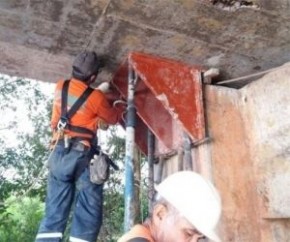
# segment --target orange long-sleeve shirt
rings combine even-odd
[[[97,122],[99,118],[103,120],[109,124],[115,124],[118,122],[121,115],[119,110],[111,106],[102,92],[98,90],[94,90],[85,102],[70,120],[70,124],[72,125],[86,128],[96,133],[97,127]],[[60,80],[56,86],[52,112],[51,125],[52,129],[55,129],[60,118],[61,114],[61,96],[64,80]],[[83,82],[76,79],[71,79],[69,86],[68,92],[67,111],[74,103],[86,89],[87,85]],[[75,132],[69,131],[64,132],[72,137],[78,136],[79,137],[91,137],[86,134],[80,134]]]

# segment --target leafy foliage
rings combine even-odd
[[[43,214],[43,203],[41,202],[39,197],[30,198],[28,197],[24,197],[20,199],[14,196],[12,196],[5,201],[4,205],[5,209],[0,215],[0,237],[3,242],[7,241],[20,242],[29,242],[34,241],[37,229],[38,224]]]
[[[46,169],[44,169],[44,164],[48,154],[47,144],[50,136],[49,129],[49,120],[52,98],[47,97],[41,89],[41,85],[35,81],[8,77],[0,74],[0,113],[1,117],[0,132],[0,158],[1,162],[0,171],[0,241],[6,242],[11,241],[20,242],[29,242],[34,240],[38,225],[43,213],[45,186]]]
[[[0,203],[12,194],[21,195],[21,194],[32,195],[39,194],[43,199],[44,195],[44,188],[45,184],[44,179],[47,172],[43,168],[48,152],[47,146],[49,138],[49,124],[50,108],[52,99],[50,99],[41,91],[40,86],[36,81],[13,78],[5,76],[0,76],[1,85],[0,88],[0,112],[7,117],[0,130],[0,158],[1,162],[0,171]],[[25,124],[30,130],[24,129]],[[24,114],[19,116],[19,113]]]

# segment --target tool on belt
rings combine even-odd
[[[99,154],[95,154],[92,159],[91,159],[89,168],[90,170],[90,181],[96,184],[101,184],[108,180],[110,173],[110,167],[111,165],[114,169],[115,170],[119,170],[119,167],[110,159],[108,155],[104,154],[103,152],[99,152]]]
[[[108,179],[110,175],[110,167],[111,165],[114,170],[119,170],[119,167],[110,159],[108,155],[101,151],[101,150],[97,143],[97,140],[94,140],[91,147],[90,154],[91,159],[89,163],[89,168],[90,178],[91,182],[97,184],[101,184],[108,180]]]

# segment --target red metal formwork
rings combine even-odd
[[[200,78],[201,69],[178,62],[141,53],[134,52],[129,54],[125,62],[120,66],[113,79],[113,84],[116,89],[125,99],[127,98],[128,78],[128,64],[132,66],[139,78],[135,88],[135,101],[138,117],[136,128],[136,143],[143,152],[147,155],[147,139],[146,126],[152,131],[160,143],[156,152],[158,154],[164,154],[175,150],[182,144],[182,134],[183,130],[194,140],[202,139],[205,135],[204,114],[202,96],[202,84]]]

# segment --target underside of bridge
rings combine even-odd
[[[104,80],[109,80],[121,61],[126,57],[129,51],[139,51],[177,60],[190,64],[196,64],[207,67],[217,67],[221,69],[220,81],[261,71],[278,66],[289,60],[290,56],[290,22],[289,0],[254,0],[250,1],[232,0],[89,0],[1,0],[0,5],[0,48],[1,52],[0,67],[0,72],[12,75],[23,76],[45,81],[54,82],[61,77],[69,75],[72,57],[82,49],[92,49],[106,57],[107,67],[100,77]],[[244,82],[233,85],[237,87],[243,86]]]

